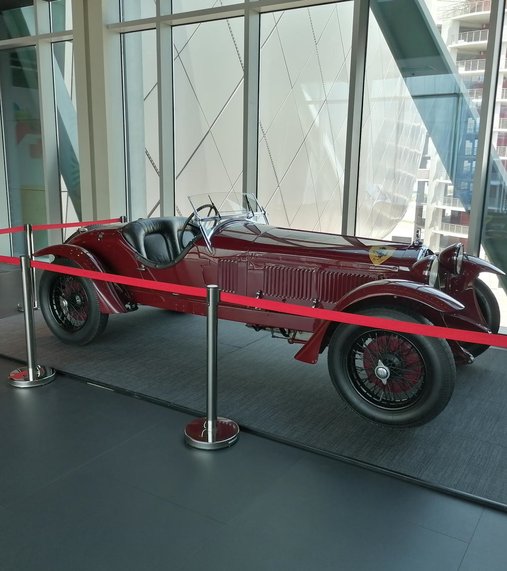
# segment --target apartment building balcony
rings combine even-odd
[[[456,20],[465,21],[469,23],[479,23],[481,24],[489,22],[491,6],[491,0],[470,0],[468,1],[464,1],[458,5],[453,6],[447,11],[445,11],[445,16]]]
[[[485,71],[486,63],[486,58],[479,58],[477,59],[470,59],[457,61],[456,64],[458,68],[458,72],[461,74],[466,74],[477,73],[478,71],[483,72]]]
[[[483,92],[483,88],[474,88],[468,90],[469,95],[472,100],[476,103],[480,101],[482,101]]]
[[[419,181],[420,180],[428,181],[430,176],[430,172],[428,168],[419,168],[417,172],[417,177],[415,178]]]
[[[444,210],[450,210],[454,211],[465,212],[465,209],[461,200],[453,197],[446,196],[437,198],[433,205],[435,207]]]
[[[459,49],[460,51],[464,51],[468,50],[473,51],[479,50],[484,51],[487,49],[487,44],[489,33],[489,29],[476,30],[463,32],[451,38],[449,47]]]
[[[469,59],[456,61],[456,66],[458,67],[458,71],[460,75],[466,75],[477,74],[478,72],[482,74],[484,72],[486,64],[486,59],[482,58],[476,59]],[[498,71],[505,73],[507,70],[507,61],[504,57],[504,59],[500,60],[500,70]],[[483,79],[481,76],[480,80],[482,83]]]
[[[507,159],[507,146],[497,146],[496,149],[498,156],[502,159]]]
[[[439,234],[461,238],[465,239],[468,238],[469,225],[454,224],[442,222],[439,228],[433,228],[432,231]]]

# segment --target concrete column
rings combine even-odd
[[[79,154],[81,169],[81,190],[83,214],[83,219],[97,219],[120,216],[126,213],[126,192],[122,85],[121,68],[120,35],[116,32],[108,30],[107,25],[118,21],[118,4],[109,0],[73,0],[73,10],[76,76]]]

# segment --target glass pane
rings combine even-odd
[[[501,60],[496,89],[496,98],[493,125],[492,142],[486,200],[482,232],[482,247],[481,256],[486,258],[502,270],[507,273],[507,250],[505,246],[507,238],[507,64],[505,47],[507,40],[506,29],[503,30]],[[499,276],[485,273],[480,276],[490,286],[499,302],[501,313],[501,325],[507,328],[507,280],[506,276]],[[478,89],[475,95],[479,100],[482,96],[482,90]],[[483,6],[484,10],[489,10],[489,6]],[[481,15],[476,13],[475,17]]]
[[[214,192],[242,191],[242,153],[243,65],[243,18],[238,18],[175,28],[173,33],[174,83],[175,160],[176,186],[176,212],[184,214],[189,213],[190,205],[186,196],[198,193]]]
[[[340,232],[342,213],[343,174],[344,167],[353,7],[352,1],[336,4],[272,13],[261,16],[261,52],[258,195],[260,203],[266,207],[270,223],[282,226],[331,232]]]
[[[58,32],[72,29],[72,0],[54,0],[49,4],[51,17],[51,32]]]
[[[121,17],[122,21],[126,21],[154,17],[156,16],[156,0],[121,0]]]
[[[2,106],[8,187],[12,226],[28,223],[46,223],[46,210],[39,100],[36,51],[34,46],[18,49],[0,51],[0,90],[2,94]],[[21,255],[24,251],[23,237],[19,234],[13,234],[14,255]],[[45,235],[38,231],[35,235],[36,247],[44,245]]]
[[[505,245],[507,241],[507,172],[504,164],[505,158],[499,156],[501,152],[498,147],[491,150],[489,177],[482,232],[482,238],[481,257],[485,258],[507,273],[507,253]],[[481,274],[481,279],[487,283],[494,293],[500,307],[501,315],[501,326],[507,329],[507,278],[489,273]]]
[[[53,43],[53,80],[55,91],[55,97],[57,117],[57,138],[61,196],[62,214],[62,222],[73,222],[82,220],[81,211],[80,171],[78,146],[75,79],[73,60],[73,46],[72,41]],[[70,229],[63,234],[68,235],[74,231]]]
[[[435,202],[441,200],[440,210],[446,208],[441,222],[437,227],[442,234],[440,243],[442,247],[454,241],[460,240],[467,246],[469,215],[472,198],[472,190],[479,123],[476,118],[481,106],[486,62],[485,57],[488,40],[491,2],[487,0],[472,0],[467,2],[453,3],[432,12],[441,30],[441,34],[452,58],[456,63],[465,95],[460,94],[463,124],[466,120],[466,130],[457,148],[456,161],[456,174],[453,179],[454,186],[440,183],[443,188],[440,194],[429,197]],[[507,85],[505,78],[505,45],[502,50],[492,137],[493,148],[491,158],[488,194],[483,231],[481,256],[488,259],[503,270],[507,271],[507,260],[504,253],[503,241],[505,236],[501,230],[502,208],[505,213],[505,193],[506,171],[505,150],[507,143],[505,94],[504,89]],[[485,273],[480,276],[491,288],[500,304],[502,325],[507,326],[507,297],[500,281],[494,274]],[[503,218],[504,228],[507,219]],[[438,211],[438,205],[432,209]],[[475,115],[470,111],[476,109]]]
[[[25,1],[26,6],[24,7],[1,10],[0,13],[0,40],[2,40],[19,37],[30,36],[35,34],[35,13],[33,5],[33,1]]]
[[[467,247],[469,218],[479,125],[478,101],[470,97],[469,91],[481,85],[484,61],[480,54],[486,49],[488,16],[483,18],[481,26],[461,25],[450,8],[439,2],[427,4],[436,9],[432,13],[422,4],[418,9],[415,3],[398,4],[374,0],[371,5],[367,61],[357,225],[357,234],[411,242],[419,230],[426,244],[436,251],[458,241]],[[409,29],[417,32],[405,33]]]
[[[124,69],[124,91],[126,126],[126,146],[128,177],[129,219],[159,214],[160,193],[159,188],[159,133],[157,67],[154,63],[156,59],[156,34],[155,30],[124,34],[123,39]]]
[[[224,6],[241,3],[243,0],[172,0],[172,9],[173,13],[185,12]],[[166,0],[162,0],[163,3]]]

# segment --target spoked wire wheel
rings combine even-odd
[[[359,336],[355,341],[349,354],[348,367],[350,378],[359,395],[373,405],[388,409],[397,409],[410,406],[417,402],[423,391],[424,381],[427,375],[424,361],[419,351],[408,339],[394,332],[375,330],[371,330]]]
[[[69,332],[76,332],[83,328],[87,321],[89,314],[89,299],[86,290],[81,282],[72,276],[58,275],[53,282],[53,286],[49,292],[50,297],[49,301],[51,310],[56,322],[65,330]]]
[[[92,281],[88,279],[49,271],[44,271],[40,280],[39,293],[41,309],[47,324],[53,334],[66,343],[82,345],[90,342],[101,333],[107,325],[108,315],[101,313],[97,293]],[[58,259],[54,262],[61,265],[76,266],[71,261]]]
[[[453,391],[456,373],[455,363],[449,344],[443,339],[403,333],[381,329],[373,329],[351,324],[343,324],[336,327],[329,344],[328,365],[331,379],[337,391],[355,412],[375,422],[392,426],[409,427],[423,424],[440,414],[447,404]],[[361,310],[359,314],[415,323],[432,324],[423,316],[400,309],[374,307]]]

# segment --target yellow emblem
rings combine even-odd
[[[370,259],[374,265],[380,265],[390,258],[395,252],[395,248],[390,246],[372,246],[369,251],[369,255]]]

